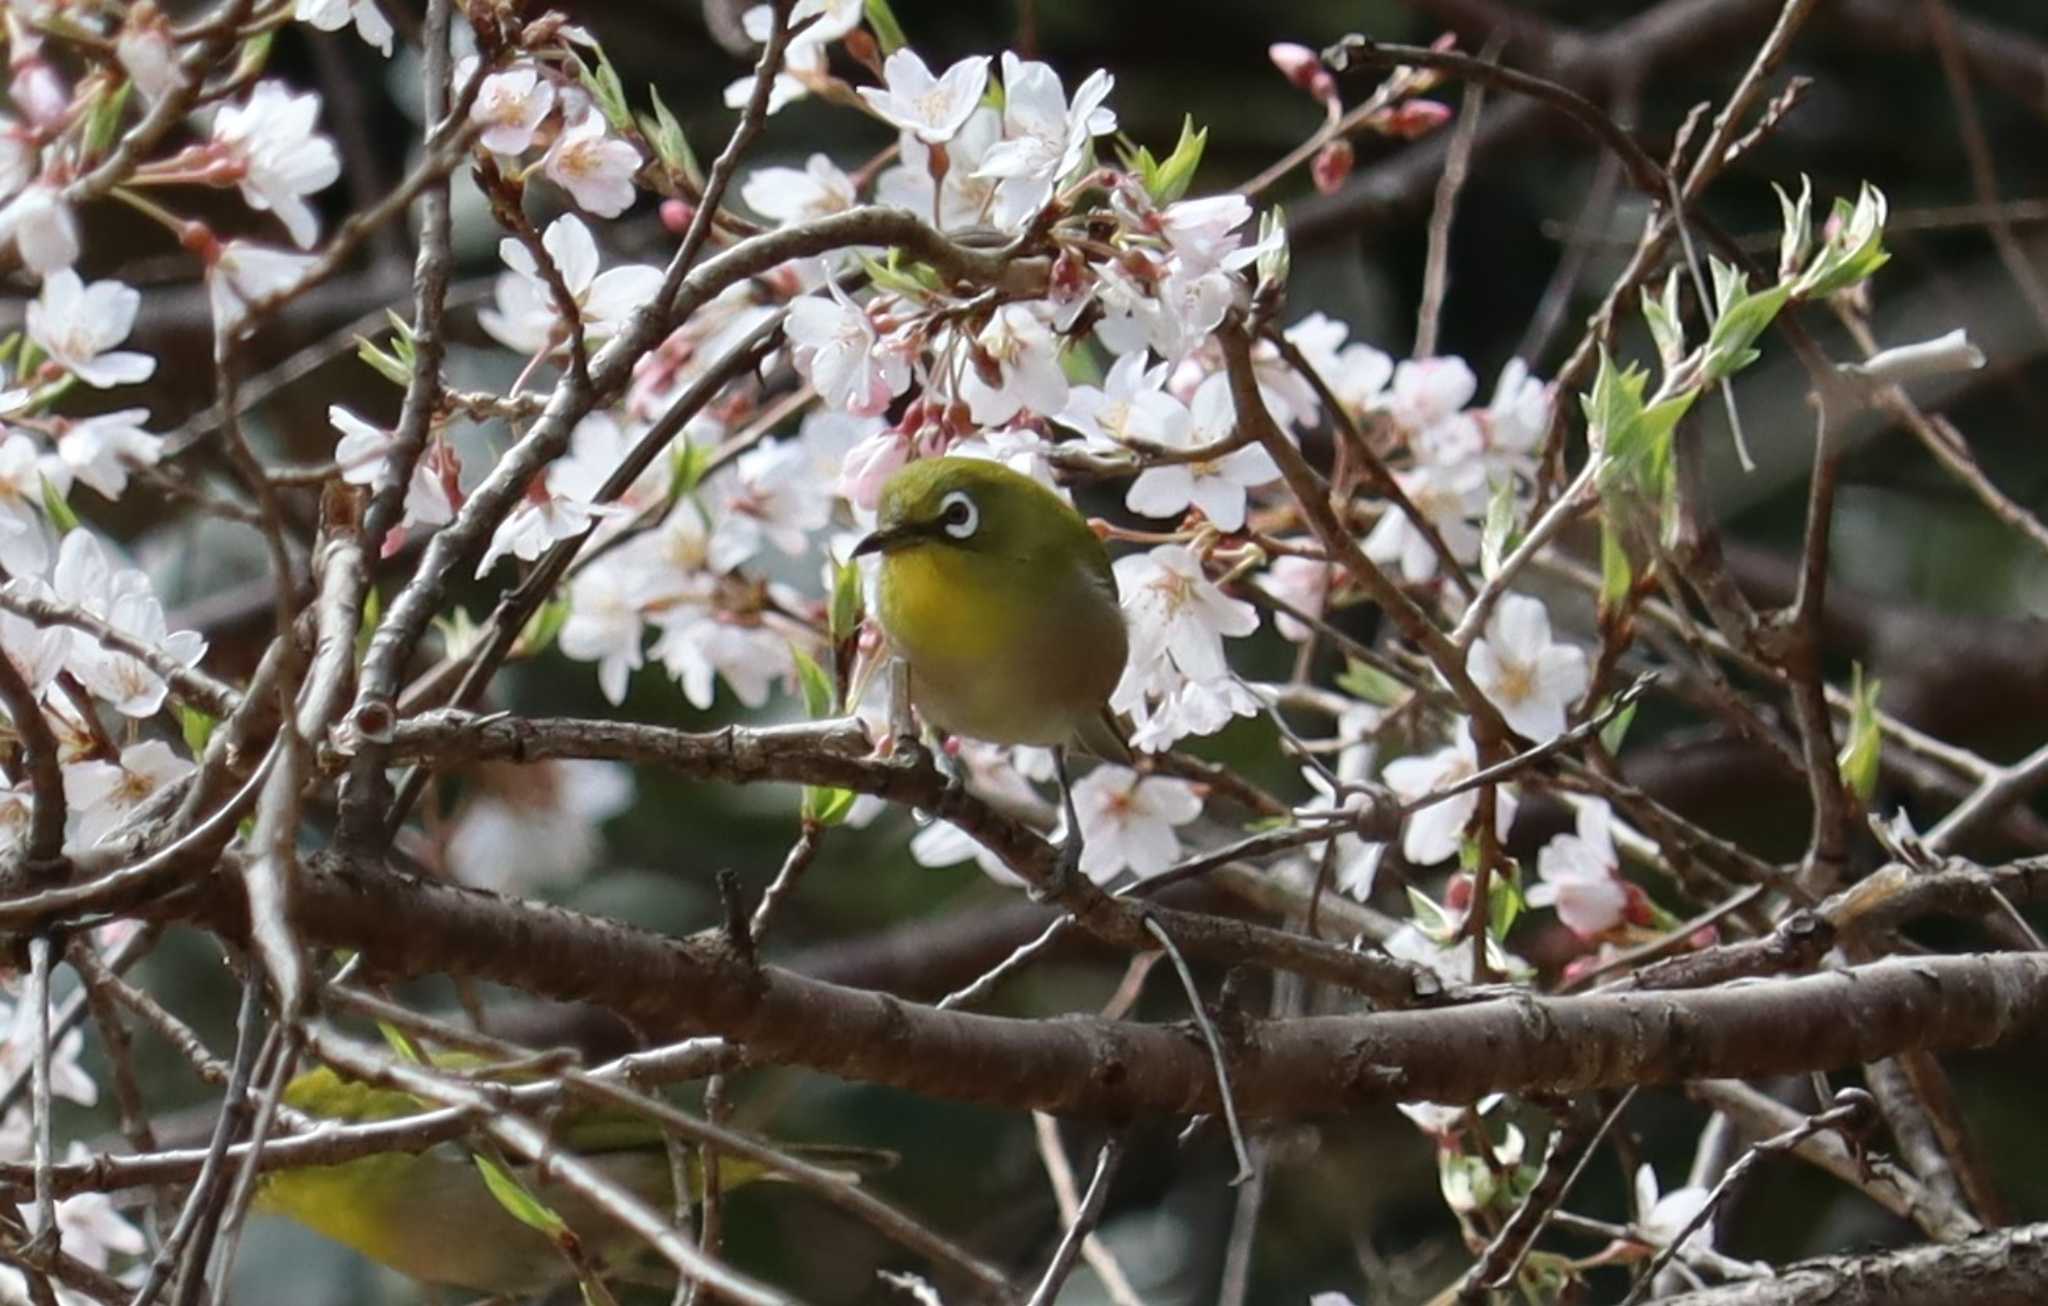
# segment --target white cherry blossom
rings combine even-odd
[[[314,131],[320,107],[318,94],[293,95],[282,81],[268,80],[256,84],[244,105],[225,105],[216,114],[210,132],[215,143],[243,169],[238,185],[245,202],[258,211],[275,211],[294,241],[302,249],[311,247],[317,237],[318,221],[304,197],[331,185],[340,175],[339,155],[332,142]]]
[[[1454,558],[1466,564],[1478,558],[1482,535],[1472,521],[1485,510],[1487,492],[1483,468],[1475,460],[1454,464],[1422,463],[1394,476],[1416,510],[1432,525]],[[1407,512],[1389,501],[1363,546],[1367,557],[1381,564],[1398,562],[1404,579],[1413,584],[1435,577],[1440,564],[1438,554]]]
[[[50,581],[57,597],[99,617],[118,630],[188,666],[196,665],[206,649],[205,640],[195,631],[170,632],[162,606],[144,572],[130,568],[115,568],[97,539],[86,529],[75,529],[65,534]],[[153,716],[161,707],[168,689],[155,672],[134,657],[105,648],[89,638],[78,637],[73,642],[69,668],[89,690],[125,715],[141,719]]]
[[[631,769],[614,761],[550,760],[531,765],[504,765],[482,768],[479,792],[464,805],[447,840],[447,865],[461,883],[502,893],[521,894],[576,883],[597,865],[603,851],[600,824],[631,806],[635,787]]]
[[[1275,559],[1268,570],[1265,586],[1267,592],[1310,617],[1319,618],[1324,615],[1334,571],[1333,564],[1287,553]],[[1314,632],[1311,627],[1287,612],[1275,614],[1275,627],[1284,638],[1297,643],[1306,642]]]
[[[160,457],[163,439],[142,429],[149,411],[137,407],[64,422],[58,441],[58,455],[73,477],[109,499],[119,498],[125,491],[132,466],[154,466]]]
[[[1576,832],[1557,835],[1539,851],[1538,868],[1541,882],[1530,887],[1525,897],[1532,907],[1554,906],[1561,921],[1581,938],[1594,939],[1622,921],[1627,905],[1627,890],[1618,876],[1618,859],[1612,842],[1610,805],[1602,799],[1573,798],[1576,814]]]
[[[870,416],[880,413],[910,384],[911,368],[902,350],[883,340],[869,315],[832,282],[828,282],[828,295],[804,295],[791,303],[785,325],[795,364],[829,406],[858,415]]]
[[[1477,379],[1469,365],[1456,356],[1403,360],[1394,370],[1391,387],[1386,399],[1386,407],[1395,420],[1412,433],[1423,437],[1434,427],[1458,415],[1473,398],[1477,389]]]
[[[40,574],[49,563],[49,534],[42,515],[45,475],[54,472],[60,480],[60,489],[68,487],[68,475],[61,462],[44,456],[30,437],[15,431],[0,439],[0,565],[16,576]]]
[[[1567,707],[1585,693],[1591,679],[1584,651],[1574,645],[1554,643],[1546,608],[1540,600],[1525,595],[1504,595],[1488,619],[1484,637],[1474,642],[1466,663],[1473,682],[1499,710],[1511,729],[1538,744],[1565,732]]]
[[[1248,445],[1218,457],[1150,466],[1139,474],[1127,491],[1126,505],[1133,511],[1152,517],[1176,517],[1191,507],[1199,508],[1221,531],[1234,532],[1244,528],[1249,490],[1279,480],[1280,470],[1269,453],[1259,445]],[[1228,390],[1205,388],[1197,393],[1190,422],[1167,425],[1159,434],[1158,442],[1170,450],[1183,451],[1206,447],[1226,438],[1236,424]]]
[[[1450,745],[1431,754],[1406,757],[1388,763],[1381,776],[1387,785],[1403,802],[1411,802],[1469,778],[1479,770],[1477,750],[1470,732],[1470,722],[1461,719]],[[1479,805],[1479,792],[1474,788],[1419,808],[1408,818],[1402,841],[1403,856],[1415,866],[1429,866],[1458,854],[1465,831]],[[1503,838],[1512,822],[1517,800],[1512,786],[1497,786],[1495,804],[1496,830]]]
[[[469,112],[470,121],[482,130],[477,142],[493,153],[505,156],[517,156],[531,147],[537,129],[555,105],[555,86],[541,75],[539,68],[528,61],[486,75]],[[455,79],[457,86],[467,83],[466,72],[459,69]]]
[[[1133,721],[1131,745],[1142,752],[1157,753],[1170,748],[1182,738],[1213,734],[1238,717],[1256,716],[1262,708],[1259,700],[1253,692],[1233,675],[1196,680],[1175,673],[1163,676],[1147,688],[1145,702],[1118,702],[1118,709],[1130,711]]]
[[[388,57],[392,51],[394,30],[378,8],[377,0],[296,0],[294,17],[322,31],[336,31],[352,23],[363,40]]]
[[[941,144],[951,139],[975,109],[987,85],[989,58],[981,55],[962,59],[936,78],[917,53],[906,47],[891,54],[883,65],[884,88],[860,88],[859,93],[877,115],[894,126],[913,133],[928,144]]]
[[[1081,872],[1098,883],[1107,883],[1126,869],[1143,880],[1171,868],[1183,848],[1174,827],[1189,823],[1200,815],[1203,803],[1193,787],[1184,781],[1162,776],[1147,776],[1122,766],[1103,763],[1073,784],[1072,797],[1084,841],[1080,864]]]
[[[1003,139],[982,156],[977,170],[982,176],[1000,179],[993,219],[1000,226],[1011,229],[1033,218],[1052,196],[1054,187],[1081,163],[1093,138],[1116,130],[1116,114],[1102,106],[1114,82],[1107,72],[1099,69],[1078,86],[1070,106],[1057,73],[1046,63],[1022,60],[1012,52],[1003,53]]]
[[[970,365],[964,369],[959,394],[968,403],[973,421],[984,426],[1002,425],[1026,410],[1039,414],[1054,414],[1065,409],[1070,391],[1059,360],[1059,341],[1044,318],[1029,305],[1013,303],[998,308],[973,341],[979,357],[992,364],[996,380],[984,375],[984,367]]]
[[[617,217],[631,207],[637,194],[634,178],[643,160],[634,145],[609,134],[605,117],[593,110],[558,135],[542,160],[542,174],[568,192],[580,208],[602,217]]]
[[[802,169],[780,166],[763,167],[752,172],[742,186],[740,195],[747,206],[763,217],[780,224],[812,220],[849,209],[857,202],[853,181],[825,154],[813,153]]]
[[[212,314],[217,334],[231,335],[243,325],[250,307],[295,289],[317,260],[314,256],[293,253],[237,239],[218,247],[209,259],[206,277]]]
[[[1709,1195],[1708,1190],[1697,1185],[1688,1185],[1661,1195],[1653,1168],[1646,1161],[1637,1169],[1634,1185],[1639,1227],[1647,1238],[1660,1247],[1668,1246],[1705,1206]],[[1714,1240],[1714,1223],[1711,1216],[1685,1240],[1680,1251],[1711,1251]]]
[[[1200,560],[1183,546],[1168,544],[1117,559],[1113,566],[1131,635],[1131,650],[1125,678],[1165,656],[1188,678],[1205,681],[1222,678],[1230,672],[1222,650],[1222,638],[1247,636],[1258,628],[1257,612],[1250,604],[1225,595],[1204,573]]]
[[[976,108],[945,148],[949,163],[940,184],[934,217],[934,195],[931,169],[932,147],[910,131],[900,133],[897,164],[884,170],[876,180],[875,197],[878,203],[904,208],[934,221],[944,231],[990,222],[999,182],[979,172],[980,161],[1002,138],[1001,114],[989,106]]]
[[[85,285],[73,270],[66,268],[46,276],[39,296],[25,310],[28,335],[52,360],[90,386],[103,389],[146,380],[155,372],[156,360],[148,354],[113,349],[128,336],[139,310],[140,294],[136,289],[114,279]]]
[[[8,114],[0,113],[0,199],[6,199],[21,189],[37,171],[37,149],[29,132],[20,122]]]
[[[1165,445],[1173,438],[1168,427],[1185,427],[1192,420],[1184,403],[1163,390],[1168,365],[1151,366],[1142,349],[1119,355],[1099,385],[1071,386],[1067,405],[1052,419],[1081,433],[1092,447],[1117,452],[1133,440]]]
[[[586,340],[594,343],[616,334],[633,312],[656,297],[664,280],[660,269],[646,265],[627,265],[600,272],[597,246],[587,226],[575,215],[564,215],[549,224],[541,240],[579,312]],[[479,310],[478,321],[493,338],[520,353],[533,354],[561,347],[567,341],[551,289],[530,249],[509,236],[500,243],[500,255],[510,270],[497,279],[495,306]]]
[[[763,626],[723,619],[716,615],[686,610],[661,619],[662,632],[651,650],[677,680],[687,698],[696,708],[709,708],[714,700],[714,678],[723,677],[741,704],[754,709],[765,705],[776,682],[786,682],[794,675],[794,664],[784,637]]]
[[[164,786],[179,779],[196,769],[190,760],[177,755],[164,740],[146,740],[123,749],[117,762],[97,759],[67,764],[63,769],[65,797],[76,823],[75,837],[82,845],[93,846],[112,834]]]
[[[57,185],[41,179],[23,189],[0,210],[0,248],[12,241],[28,270],[40,277],[71,267],[77,260],[80,248],[76,218]]]
[[[74,1029],[54,1041],[49,1064],[51,1093],[55,1096],[87,1106],[98,1103],[98,1085],[78,1062],[84,1045],[83,1032]],[[0,1042],[0,1075],[12,1082],[29,1074],[33,1063],[37,1038],[37,1013],[25,1003],[16,1005],[0,997],[0,1019],[6,1026],[5,1042]]]
[[[808,551],[811,535],[827,526],[831,513],[830,486],[819,479],[801,443],[785,440],[764,443],[738,457],[730,473],[705,486],[715,524],[709,545],[709,562],[714,571],[725,572],[752,559],[766,543],[795,558]]]

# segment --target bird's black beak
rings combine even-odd
[[[868,535],[855,546],[852,552],[853,557],[885,553],[923,537],[927,532],[915,524],[902,524],[878,529]]]

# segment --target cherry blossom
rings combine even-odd
[[[1645,1161],[1635,1173],[1634,1196],[1638,1212],[1637,1227],[1658,1247],[1668,1246],[1706,1205],[1710,1193],[1703,1186],[1687,1185],[1661,1195],[1653,1168]],[[1686,1238],[1680,1249],[1681,1253],[1711,1251],[1715,1233],[1712,1217]]]
[[[587,226],[575,215],[563,215],[548,226],[541,241],[577,309],[586,339],[595,342],[617,334],[634,311],[657,297],[663,280],[661,269],[646,265],[627,265],[600,272],[597,246]],[[531,251],[523,243],[508,237],[500,243],[500,255],[510,270],[496,281],[496,306],[479,310],[478,321],[494,339],[521,353],[535,355],[561,347],[567,338],[549,285]]]
[[[790,102],[808,95],[814,86],[828,80],[826,46],[848,35],[863,20],[863,0],[799,0],[788,19],[792,26],[813,15],[818,17],[789,40],[783,69],[776,73],[766,110],[771,115]],[[743,33],[757,45],[767,43],[773,24],[773,10],[769,4],[756,4],[740,14]],[[722,97],[727,108],[739,109],[747,104],[754,90],[755,78],[751,73],[728,84]]]
[[[1388,763],[1382,774],[1383,781],[1404,802],[1413,802],[1469,778],[1480,769],[1469,721],[1460,720],[1450,745],[1431,754],[1406,757]],[[1408,817],[1402,840],[1403,857],[1416,866],[1430,866],[1458,854],[1466,830],[1478,808],[1480,794],[1474,788],[1424,806]],[[1496,787],[1495,822],[1497,832],[1504,838],[1513,818],[1517,799],[1511,786]]]
[[[155,359],[146,354],[112,349],[126,338],[132,328],[140,306],[140,292],[122,282],[111,280],[85,285],[73,270],[66,268],[46,276],[39,296],[26,307],[26,326],[29,336],[52,360],[90,386],[103,389],[146,380],[155,372]]]
[[[1396,421],[1412,433],[1425,437],[1434,428],[1458,416],[1476,393],[1477,379],[1469,365],[1457,357],[1446,356],[1402,361],[1394,370],[1386,407]]]
[[[496,765],[479,768],[477,794],[466,803],[455,820],[445,849],[448,867],[461,883],[502,893],[521,894],[576,883],[596,865],[603,852],[600,824],[631,806],[635,787],[630,769],[618,763],[586,760],[553,760],[531,765]]]
[[[1006,886],[1022,888],[1026,882],[1009,869],[1002,859],[957,825],[944,820],[933,820],[917,831],[910,841],[909,850],[913,860],[925,867],[947,867],[971,860],[991,879]]]
[[[155,466],[161,454],[163,439],[144,430],[141,424],[148,419],[148,411],[137,407],[63,422],[57,453],[71,475],[109,499],[119,498],[126,488],[132,466]]]
[[[30,437],[17,432],[0,439],[0,565],[14,575],[39,575],[49,563],[49,537],[42,515],[45,476],[54,473],[62,488],[68,488],[68,472],[60,461],[44,456]]]
[[[1126,555],[1112,565],[1132,637],[1129,668],[1143,668],[1163,656],[1191,679],[1212,680],[1229,674],[1223,653],[1222,638],[1250,635],[1259,625],[1256,610],[1248,603],[1226,596],[1204,573],[1201,561],[1182,545],[1160,545],[1146,553]]]
[[[910,384],[911,369],[901,350],[884,342],[867,313],[833,283],[828,282],[829,295],[804,295],[791,303],[785,326],[795,364],[829,406],[859,415],[877,415]]]
[[[905,47],[892,53],[883,65],[884,88],[860,88],[859,93],[877,115],[898,128],[912,132],[928,144],[941,144],[951,139],[978,105],[988,80],[988,56],[963,58],[936,78],[917,53]]]
[[[121,1214],[111,1193],[87,1191],[71,1195],[55,1205],[55,1219],[64,1252],[96,1270],[106,1270],[113,1255],[139,1256],[149,1249],[143,1232]],[[79,1164],[95,1159],[85,1144],[73,1140],[64,1158],[66,1164]],[[32,1233],[37,1229],[40,1217],[33,1202],[17,1207],[24,1227]],[[88,1299],[60,1289],[59,1300],[66,1303]],[[25,1294],[21,1300],[34,1300]]]
[[[78,1062],[84,1046],[82,1031],[74,1029],[53,1042],[49,1062],[50,1086],[52,1095],[86,1106],[98,1103],[98,1085]],[[15,1005],[0,997],[0,1019],[6,1026],[5,1041],[0,1043],[0,1075],[10,1082],[18,1081],[31,1071],[37,1040],[37,1013],[26,1003]]]
[[[810,536],[828,523],[831,514],[830,487],[818,479],[800,442],[773,441],[755,447],[736,460],[730,474],[706,485],[715,524],[710,540],[709,561],[714,571],[728,571],[753,558],[766,542],[789,556],[802,556],[810,546]]]
[[[834,490],[857,509],[872,513],[878,506],[882,487],[890,477],[910,460],[912,442],[899,430],[881,430],[861,441],[846,453]]]
[[[60,188],[46,180],[39,180],[23,189],[0,210],[0,248],[13,241],[24,265],[39,277],[73,266],[79,255],[79,236],[75,217]]]
[[[36,172],[37,151],[30,135],[23,125],[9,115],[0,112],[0,200],[12,196],[23,187]]]
[[[177,87],[182,79],[168,21],[155,4],[144,1],[130,6],[115,44],[116,59],[146,103],[153,103]]]
[[[1268,570],[1265,588],[1270,594],[1310,617],[1319,618],[1324,615],[1335,568],[1330,563],[1290,554],[1277,557]],[[1275,627],[1284,638],[1297,643],[1306,642],[1313,633],[1313,628],[1285,611],[1275,614]]]
[[[1167,777],[1143,775],[1124,766],[1103,763],[1074,783],[1072,797],[1084,842],[1079,869],[1093,881],[1106,884],[1126,869],[1143,880],[1167,870],[1181,854],[1182,845],[1174,829],[1199,817],[1203,801],[1189,783]]]
[[[1395,473],[1395,478],[1417,512],[1434,527],[1450,554],[1459,562],[1468,564],[1478,557],[1482,536],[1472,521],[1485,510],[1487,495],[1484,468],[1474,460],[1452,464],[1423,463],[1409,470]],[[1382,564],[1398,562],[1404,579],[1413,584],[1435,577],[1441,561],[1436,550],[1408,512],[1389,502],[1363,545],[1367,558]]]
[[[1264,447],[1250,445],[1217,457],[1149,466],[1134,479],[1127,493],[1126,504],[1132,511],[1155,517],[1176,517],[1191,507],[1200,509],[1219,529],[1230,533],[1244,528],[1248,491],[1279,479],[1279,468]],[[1197,394],[1190,422],[1167,424],[1159,433],[1158,442],[1169,450],[1184,451],[1206,447],[1227,437],[1235,429],[1235,416],[1227,389],[1205,389]]]
[[[164,785],[174,782],[195,770],[193,762],[176,754],[164,740],[146,740],[123,749],[117,762],[96,759],[66,764],[63,769],[65,797],[76,823],[75,838],[86,847],[104,841]]]
[[[1163,390],[1168,365],[1151,366],[1142,349],[1120,354],[1099,385],[1071,386],[1066,406],[1052,418],[1086,436],[1091,447],[1118,452],[1134,440],[1166,446],[1174,437],[1171,427],[1185,428],[1192,420],[1185,404]]]
[[[722,677],[742,704],[753,709],[764,705],[777,681],[786,683],[795,672],[786,639],[766,627],[686,610],[661,618],[661,634],[651,650],[677,680],[687,698],[696,708],[709,708],[714,700],[714,677]]]
[[[503,156],[517,156],[531,147],[536,131],[555,105],[555,88],[531,62],[523,62],[485,76],[469,112],[470,121],[482,129],[478,141],[485,149]],[[458,70],[455,81],[459,85],[466,83],[466,70]]]
[[[1531,886],[1526,895],[1529,906],[1554,906],[1561,921],[1581,938],[1592,940],[1622,922],[1628,899],[1626,887],[1618,877],[1618,860],[1611,836],[1611,809],[1605,800],[1576,798],[1576,833],[1557,834],[1539,853],[1538,868],[1542,883]]]
[[[1360,901],[1367,901],[1371,898],[1378,870],[1387,848],[1385,844],[1367,841],[1355,834],[1345,832],[1334,839],[1334,881],[1339,889]],[[1321,770],[1312,767],[1301,770],[1302,777],[1316,795],[1316,800],[1295,809],[1297,817],[1328,820],[1336,815],[1352,816],[1366,807],[1369,798],[1362,788],[1342,795]],[[1369,760],[1369,751],[1363,755]]]
[[[636,147],[609,134],[604,116],[593,111],[559,134],[541,162],[543,176],[568,191],[578,206],[601,217],[617,217],[631,207],[637,194],[633,179],[643,161]]]
[[[1059,361],[1059,343],[1045,319],[1029,305],[1012,303],[1000,306],[973,340],[978,362],[985,359],[988,366],[967,366],[960,384],[960,396],[968,402],[973,420],[982,425],[1002,425],[1026,410],[1039,414],[1055,414],[1066,407],[1069,387]]]
[[[1554,643],[1547,611],[1539,599],[1510,593],[1502,597],[1487,621],[1485,636],[1475,642],[1468,657],[1468,670],[1474,683],[1498,709],[1510,727],[1535,743],[1544,743],[1565,731],[1567,707],[1584,694],[1591,680],[1584,651],[1573,645]]]
[[[205,640],[194,631],[169,632],[163,608],[146,575],[139,570],[114,567],[97,539],[88,531],[76,528],[65,535],[51,579],[56,596],[94,615],[138,641],[155,647],[185,666],[196,665],[205,652]],[[141,719],[153,716],[161,707],[168,688],[155,672],[132,656],[107,649],[85,636],[75,638],[68,667],[88,689],[125,715]]]
[[[251,307],[293,292],[317,261],[314,256],[297,254],[235,239],[212,249],[208,258],[207,281],[211,311],[217,333],[230,336],[241,328]]]
[[[1002,54],[1004,103],[1002,113],[1003,139],[984,153],[976,170],[981,176],[1000,179],[993,220],[1008,229],[1029,220],[1049,202],[1055,185],[1080,165],[1093,138],[1116,130],[1116,114],[1102,106],[1114,82],[1107,72],[1099,69],[1078,86],[1070,106],[1057,73],[1046,63],[1024,60],[1009,51]]]
[[[296,0],[294,17],[322,31],[336,31],[352,23],[363,40],[387,56],[391,55],[394,34],[391,26],[379,9],[376,0]]]
[[[258,211],[275,211],[297,246],[308,249],[317,238],[318,222],[304,196],[330,186],[340,175],[339,155],[332,142],[314,131],[320,107],[318,94],[293,95],[281,81],[267,80],[256,84],[245,104],[224,106],[216,113],[211,132],[214,142],[242,169],[238,185],[245,202]]]
[[[976,109],[944,148],[947,159],[935,201],[932,166],[933,148],[911,131],[900,133],[898,152],[899,163],[883,171],[876,181],[875,197],[878,202],[908,209],[933,220],[944,231],[990,222],[999,182],[978,172],[981,159],[1001,140],[1002,118],[995,109],[985,106]]]
[[[444,442],[435,437],[415,462],[404,505],[401,528],[413,525],[441,526],[453,520],[456,497],[454,453]],[[340,405],[329,406],[329,422],[342,433],[333,451],[344,482],[365,486],[374,485],[382,474],[395,441],[395,433],[368,423]]]
[[[811,220],[852,208],[857,200],[853,182],[826,154],[813,153],[803,169],[767,166],[751,173],[741,189],[742,198],[749,208],[773,222],[788,223]]]

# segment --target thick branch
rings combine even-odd
[[[1935,1301],[1947,1306],[2030,1306],[2048,1299],[2048,1224],[2033,1224],[1953,1244],[1935,1244],[1865,1256],[1827,1258],[1788,1266],[1775,1276],[1662,1299],[1660,1306],[1801,1306],[1822,1301],[1831,1306],[1922,1306]]]

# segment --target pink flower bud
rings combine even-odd
[[[1337,97],[1335,80],[1314,51],[1298,43],[1282,42],[1269,46],[1268,57],[1293,85],[1326,104],[1334,104]]]
[[[1472,874],[1460,872],[1450,878],[1446,885],[1444,903],[1445,908],[1452,912],[1462,912],[1468,909],[1471,903],[1474,885]]]
[[[1626,898],[1624,916],[1630,923],[1644,927],[1654,926],[1655,921],[1653,906],[1646,892],[1633,881],[1623,881]]]
[[[695,207],[683,200],[672,198],[663,201],[659,207],[659,216],[664,228],[673,235],[680,236],[686,232],[695,215]]]
[[[1374,124],[1383,134],[1399,139],[1412,140],[1433,132],[1450,119],[1451,109],[1438,101],[1415,99],[1402,102],[1377,117]]]
[[[845,455],[836,489],[838,493],[856,507],[871,511],[877,507],[883,484],[909,460],[909,442],[901,431],[887,430],[857,442]]]
[[[1340,138],[1329,142],[1317,152],[1310,166],[1311,178],[1317,190],[1323,194],[1331,194],[1340,189],[1352,169],[1354,161],[1353,148],[1347,140]]]

